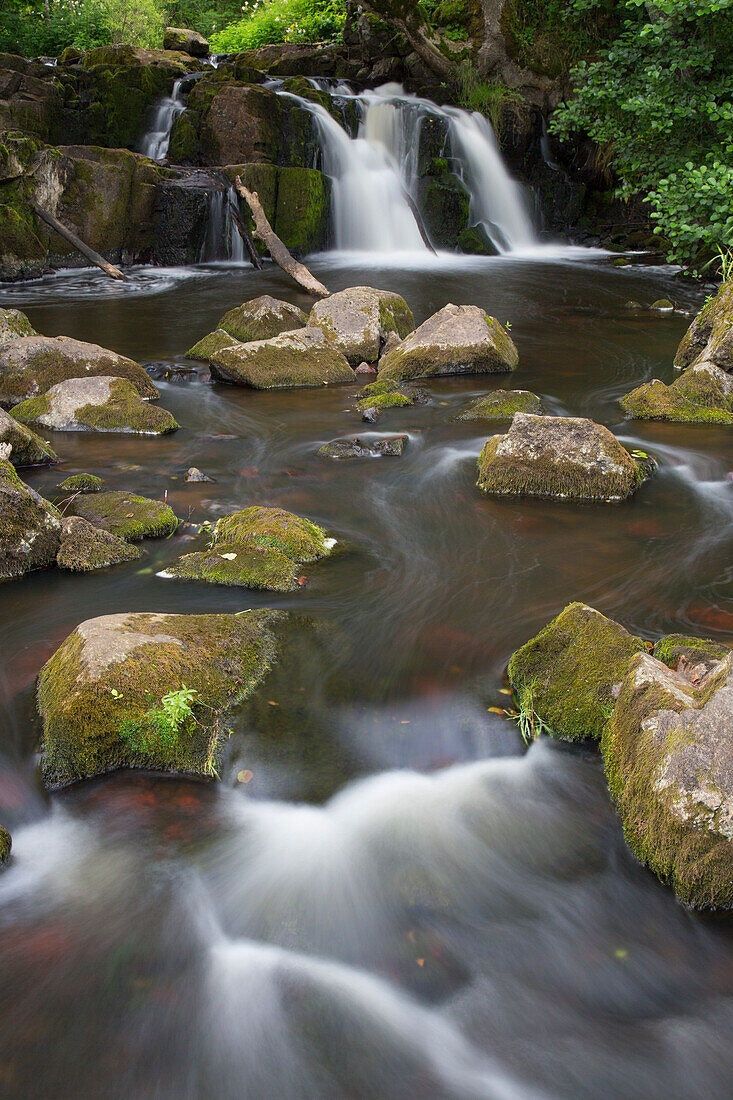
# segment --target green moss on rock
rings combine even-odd
[[[225,348],[211,357],[211,373],[215,379],[257,389],[315,387],[354,380],[354,375],[346,359],[338,349],[329,344],[321,330],[309,327],[293,332],[284,333],[270,340],[247,343]]]
[[[721,287],[716,296],[706,303],[691,325],[678,347],[674,362],[676,368],[685,369],[697,363],[710,363],[728,372],[733,371],[733,280],[727,280]]]
[[[78,516],[72,516],[62,520],[62,532],[60,545],[56,560],[58,567],[74,572],[87,572],[138,559],[141,555],[140,549],[131,545],[123,539],[95,526]]]
[[[296,256],[303,256],[324,249],[327,241],[330,209],[330,182],[321,172],[314,169],[301,167],[282,167],[278,173],[278,188],[274,230],[289,250]]]
[[[374,408],[381,410],[394,407],[407,407],[414,404],[414,399],[407,395],[396,390],[392,390],[384,393],[371,395],[361,399],[358,403],[359,410],[363,412],[367,409]]]
[[[668,634],[657,640],[653,649],[653,657],[674,670],[682,657],[690,664],[713,662],[721,660],[730,653],[730,647],[715,640],[680,634]]]
[[[623,397],[620,402],[625,414],[633,419],[663,420],[692,423],[733,424],[733,378],[725,371],[708,362],[690,367],[668,386],[656,379],[642,385]]]
[[[38,680],[38,707],[43,721],[42,770],[45,785],[54,788],[120,768],[142,768],[212,776],[226,733],[221,722],[225,711],[251,693],[267,673],[277,651],[270,627],[280,616],[264,610],[239,615],[177,615],[134,613],[106,616],[81,623],[43,667]],[[180,691],[184,686],[194,692],[190,716],[177,727],[167,721],[163,701],[169,693]]]
[[[4,828],[0,826],[0,867],[7,862],[10,856],[12,847],[12,841],[11,834]]]
[[[165,537],[177,530],[178,520],[171,508],[165,503],[122,491],[109,491],[77,498],[73,505],[75,513],[99,528],[128,541],[138,541],[147,537]]]
[[[521,707],[528,707],[546,724],[553,737],[571,741],[600,738],[614,705],[613,688],[624,678],[635,655],[646,650],[644,640],[628,633],[622,626],[585,604],[575,603],[569,605],[536,636],[513,654],[508,667],[508,675]]]
[[[83,493],[87,493],[98,492],[102,490],[105,484],[102,478],[86,472],[71,475],[57,485],[57,489],[64,492]]]
[[[206,550],[186,555],[164,571],[164,576],[180,579],[277,591],[288,591],[296,589],[303,564],[313,562],[330,554],[334,543],[319,526],[306,519],[280,509],[255,506],[220,519],[214,527],[210,545]]]
[[[27,316],[19,310],[13,309],[0,308],[0,345],[10,339],[37,335]]]
[[[516,412],[523,412],[542,415],[542,405],[539,397],[529,391],[517,390],[496,390],[491,393],[475,399],[457,419],[462,420],[511,420]]]
[[[61,526],[60,515],[54,507],[21,481],[11,464],[0,458],[0,581],[16,578],[34,570],[45,568],[53,564],[59,545]]]
[[[123,378],[130,382],[144,399],[154,400],[160,395],[144,369],[134,361],[102,347],[62,336],[54,338],[35,336],[11,339],[0,346],[0,403],[13,405],[47,392],[50,387],[68,379],[107,376]]]
[[[10,447],[10,460],[14,466],[23,467],[28,466],[45,465],[58,461],[58,457],[50,446],[34,432],[18,422],[0,408],[0,446]]]
[[[59,431],[86,431],[162,435],[178,430],[178,424],[169,412],[144,401],[132,384],[122,378],[98,376],[89,378],[71,378],[52,386],[45,394],[21,403],[14,408],[13,417],[20,422]]]
[[[304,328],[307,324],[307,318],[303,311],[289,303],[275,299],[269,295],[263,295],[230,310],[219,319],[216,330],[205,337],[186,353],[187,358],[209,360],[219,351],[235,344],[271,339],[283,333]]]

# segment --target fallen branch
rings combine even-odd
[[[255,228],[254,235],[265,244],[273,260],[303,288],[310,294],[316,297],[327,297],[330,293],[326,287],[316,279],[305,265],[295,260],[284,244],[272,229],[256,192],[251,192],[242,182],[241,178],[236,176],[236,191],[245,199],[252,213]]]
[[[251,235],[247,227],[241,218],[239,212],[236,208],[233,203],[230,203],[230,210],[232,219],[241,237],[252,264],[258,270],[262,270],[263,266],[262,261],[256,249]]]
[[[116,279],[126,279],[126,275],[119,269],[105,260],[51,214],[31,201],[31,207],[40,219],[54,230],[88,259],[102,270],[110,277]]]

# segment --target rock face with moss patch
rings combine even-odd
[[[537,415],[542,415],[542,405],[539,397],[529,391],[519,390],[496,390],[489,394],[475,399],[464,412],[459,415],[458,420],[511,420],[517,412],[531,413]]]
[[[165,537],[177,530],[178,520],[171,508],[165,503],[122,491],[107,491],[76,499],[73,506],[76,514],[87,520],[93,525],[126,540],[138,541],[146,537]]]
[[[331,295],[314,305],[309,318],[309,325],[322,329],[328,340],[344,354],[351,366],[355,368],[362,362],[373,363],[377,362],[389,334],[394,333],[402,339],[415,330],[412,312],[404,299],[398,294],[369,287],[353,287]]]
[[[0,867],[7,862],[11,854],[12,844],[11,834],[4,828],[0,826]]]
[[[379,372],[380,379],[403,380],[416,377],[474,373],[498,373],[513,371],[518,363],[517,349],[503,326],[477,306],[457,306],[450,303],[426,321],[400,345],[382,359]]]
[[[621,816],[626,840],[639,859],[650,867],[662,881],[670,884],[681,902],[704,909],[733,906],[733,743],[730,732],[733,721],[733,654],[729,654],[696,683],[646,654],[636,657],[623,682],[613,715],[604,731],[601,746],[610,790]]]
[[[57,489],[63,492],[84,493],[98,492],[102,490],[104,485],[103,479],[95,475],[87,473],[79,473],[69,476],[57,485]]]
[[[220,722],[225,711],[250,693],[264,677],[275,657],[275,641],[269,626],[278,618],[274,612],[254,611],[246,615],[173,615],[149,613],[124,613],[87,620],[78,626],[41,670],[38,683],[38,707],[43,721],[42,770],[45,786],[54,788],[120,768],[142,768],[212,776],[226,734]],[[165,699],[188,688],[189,705],[176,712]]]
[[[710,364],[727,372],[733,372],[733,281],[728,280],[722,286],[715,297],[705,305],[695,319],[680,343],[674,361],[675,368],[685,369],[693,365]]]
[[[141,551],[123,539],[93,525],[79,516],[70,516],[62,520],[62,529],[60,546],[56,559],[58,567],[74,572],[87,572],[138,559],[141,555]]]
[[[346,359],[338,349],[329,344],[323,332],[317,328],[307,327],[294,332],[285,333],[272,339],[236,345],[221,350],[212,355],[210,363],[212,376],[217,380],[258,389],[309,387],[353,381],[354,374]]]
[[[626,415],[633,419],[665,420],[692,423],[733,424],[733,376],[708,360],[698,362],[691,366],[668,386],[656,378],[638,387],[622,398],[620,403]]]
[[[725,658],[731,652],[731,647],[715,640],[680,634],[669,634],[655,641],[652,656],[674,670],[686,669],[694,669],[702,665],[706,671],[716,662]]]
[[[0,457],[0,581],[17,578],[29,572],[53,565],[59,545],[61,529],[60,516],[55,508],[32,489],[21,481],[11,464]]]
[[[0,409],[0,445],[10,446],[10,461],[17,467],[44,465],[58,461],[58,457],[50,446],[34,432]]]
[[[13,309],[0,308],[0,345],[9,340],[19,337],[35,336],[37,334],[26,315],[19,310]]]
[[[228,311],[218,322],[215,330],[200,341],[186,353],[186,358],[208,360],[216,352],[237,343],[267,340],[284,333],[307,327],[308,319],[304,312],[297,307],[268,295],[263,295]]]
[[[401,456],[408,441],[408,435],[398,435],[369,441],[358,438],[334,440],[321,446],[317,452],[320,456],[334,460],[346,460],[355,458],[396,457]]]
[[[163,39],[163,50],[179,51],[197,58],[208,58],[210,51],[209,42],[197,31],[186,28],[166,27]]]
[[[97,376],[84,378],[72,378],[56,384],[43,394],[21,403],[14,408],[13,416],[21,423],[58,431],[112,432],[130,434],[161,435],[176,431],[178,424],[169,412],[144,401],[132,384],[123,378]]]
[[[507,434],[492,436],[484,446],[478,461],[478,485],[483,491],[500,495],[527,495],[578,500],[608,501],[625,499],[636,491],[650,471],[650,463],[634,459],[608,429],[585,418],[553,417],[516,413]]]
[[[134,361],[105,348],[63,336],[54,338],[35,336],[12,339],[0,345],[0,403],[13,405],[44,393],[52,386],[67,379],[109,376],[127,379],[144,399],[158,398],[158,391],[143,368]]]
[[[179,579],[278,591],[290,591],[298,588],[298,578],[304,563],[314,562],[330,554],[335,543],[317,524],[281,509],[254,506],[221,518],[213,529],[210,545],[207,550],[186,555],[164,571],[163,576]]]
[[[521,706],[532,712],[546,724],[552,736],[569,741],[600,738],[614,705],[614,689],[625,676],[635,655],[646,652],[644,640],[628,633],[622,626],[585,604],[575,603],[569,605],[536,636],[513,654],[508,667],[508,675]]]

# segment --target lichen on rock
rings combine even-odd
[[[177,431],[178,424],[169,412],[145,401],[132,384],[125,379],[116,377],[95,376],[82,378],[71,378],[53,385],[44,393],[19,404],[13,410],[13,417],[21,423],[63,432],[77,431],[110,432],[130,434],[161,435]]]
[[[138,541],[147,537],[165,537],[177,530],[178,520],[171,508],[163,502],[122,491],[106,491],[76,498],[73,504],[74,512],[95,526],[128,541]]]
[[[307,327],[296,331],[284,333],[272,339],[231,346],[212,354],[210,363],[212,376],[218,380],[259,389],[309,387],[352,381],[355,377],[346,359],[337,348],[329,344],[322,331],[317,328]]]
[[[503,326],[479,307],[470,305],[458,306],[449,304],[428,319],[413,333],[380,361],[379,379],[398,381],[412,378],[455,374],[508,372],[514,370],[519,362],[517,349]]]
[[[254,506],[221,518],[214,527],[208,548],[184,556],[166,568],[163,575],[170,578],[277,591],[290,591],[297,588],[299,575],[304,564],[314,562],[330,554],[335,544],[317,524],[281,509]]]
[[[405,299],[395,293],[362,286],[349,288],[333,294],[317,303],[311,311],[308,323],[324,332],[328,340],[344,354],[351,366],[355,368],[362,362],[373,363],[378,361],[385,343],[390,333],[395,333],[401,340],[414,330],[414,319]]]
[[[61,519],[55,507],[21,481],[11,463],[0,458],[0,581],[17,578],[29,572],[53,565],[59,545],[61,529]]]
[[[208,360],[216,352],[237,343],[266,340],[287,332],[306,327],[308,320],[306,315],[297,307],[268,295],[263,295],[230,310],[219,319],[215,330],[203,338],[186,353],[186,358]]]
[[[45,393],[51,386],[68,379],[101,376],[111,376],[125,379],[133,385],[142,398],[155,400],[160,394],[143,368],[132,360],[102,347],[63,336],[54,338],[39,336],[13,338],[0,345],[0,403],[13,405]]]
[[[11,339],[23,337],[38,335],[26,315],[19,310],[10,308],[0,308],[0,345]]]
[[[121,538],[92,524],[79,516],[70,516],[63,519],[60,545],[56,559],[58,567],[74,572],[87,572],[138,559],[141,555],[140,549]]]

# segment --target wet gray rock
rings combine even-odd
[[[18,422],[6,412],[0,409],[0,444],[10,448],[9,459],[13,465],[19,467],[45,465],[58,461],[58,457],[50,446],[34,432]]]
[[[185,482],[203,482],[210,483],[216,481],[204,473],[199,469],[195,467],[190,467],[185,476]]]
[[[517,349],[503,326],[478,306],[449,304],[431,317],[380,361],[379,380],[399,381],[417,377],[455,374],[508,372],[514,370],[518,363]]]
[[[355,368],[362,362],[375,363],[380,357],[384,344],[391,332],[402,338],[414,330],[414,319],[406,301],[398,294],[369,287],[353,287],[331,295],[314,305],[309,318],[309,325],[321,328],[331,343],[345,355],[351,366]]]
[[[336,460],[344,460],[358,458],[372,458],[386,456],[398,457],[402,455],[405,446],[408,441],[408,435],[398,435],[382,439],[367,441],[359,438],[335,440],[323,445],[317,452],[320,456]]]
[[[284,333],[272,339],[231,346],[215,353],[210,362],[212,376],[218,380],[259,389],[314,387],[354,380],[354,373],[343,354],[328,342],[320,328],[307,327],[297,331]]]
[[[48,567],[53,564],[59,547],[61,528],[61,520],[58,512],[51,504],[20,480],[12,465],[0,456],[0,581],[17,578],[32,571]],[[4,447],[0,455],[6,452]]]
[[[727,372],[733,372],[733,280],[724,283],[714,298],[704,306],[693,322],[679,345],[674,362],[676,368],[685,369],[694,365],[711,365]]]
[[[0,344],[0,404],[13,405],[46,392],[51,386],[68,379],[101,376],[111,376],[125,379],[133,385],[141,397],[154,400],[159,396],[156,388],[142,367],[132,360],[102,347],[63,336],[57,337],[30,336],[13,338]]]
[[[361,415],[362,421],[366,423],[376,423],[380,417],[382,410],[376,406],[370,406],[361,409]]]
[[[542,411],[542,404],[538,396],[529,391],[519,390],[497,390],[476,399],[459,415],[458,420],[511,420],[516,412],[525,412],[540,415]]]
[[[123,378],[96,376],[68,379],[52,386],[44,393],[16,406],[13,414],[21,423],[65,432],[88,431],[161,435],[177,430],[178,425],[170,413],[143,400],[132,384]]]

